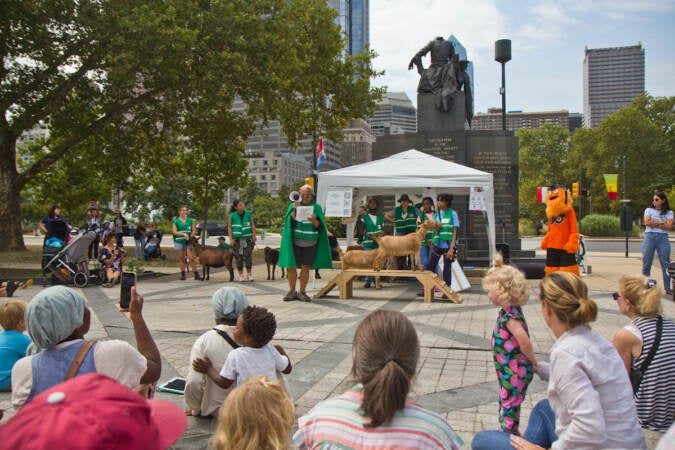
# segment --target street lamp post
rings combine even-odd
[[[508,39],[502,39],[495,42],[495,60],[501,63],[501,85],[500,92],[502,99],[502,129],[506,132],[506,112],[505,89],[505,63],[511,60],[511,41]]]

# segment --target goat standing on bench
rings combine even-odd
[[[217,248],[213,246],[202,246],[197,238],[193,236],[189,239],[189,244],[193,246],[195,254],[202,266],[203,272],[201,279],[202,281],[210,279],[210,267],[218,268],[224,266],[228,269],[230,276],[229,280],[231,283],[234,279],[234,272],[232,263],[233,255],[230,249]]]
[[[410,256],[411,270],[416,270],[416,267],[420,260],[420,253],[421,243],[429,230],[437,228],[438,224],[434,220],[429,220],[421,223],[417,231],[404,236],[386,236],[378,237],[374,236],[373,238],[378,244],[377,254],[373,266],[374,270],[381,270],[382,264],[387,257],[392,256]],[[424,268],[419,269],[424,271]]]

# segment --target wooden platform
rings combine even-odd
[[[424,302],[432,302],[434,298],[434,287],[438,287],[440,291],[455,303],[461,303],[461,297],[448,286],[443,279],[439,278],[436,274],[430,271],[390,270],[383,270],[377,271],[370,269],[348,269],[342,271],[336,275],[318,292],[313,297],[318,298],[323,297],[328,294],[331,290],[337,286],[339,290],[339,300],[349,299],[353,297],[353,283],[355,278],[365,276],[370,276],[377,277],[381,276],[392,277],[415,277],[420,281],[424,288]],[[379,290],[379,281],[376,286]]]

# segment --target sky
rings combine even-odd
[[[379,55],[374,61],[374,69],[386,72],[372,83],[377,86],[386,86],[390,92],[404,91],[416,105],[416,89],[419,78],[416,70],[407,70],[408,63],[414,54],[436,36],[448,37],[453,33],[467,50],[468,57],[474,64],[474,112],[486,112],[489,107],[501,107],[501,65],[494,60],[494,42],[500,39],[510,39],[512,43],[512,60],[506,64],[506,110],[539,111],[567,110],[571,112],[583,112],[582,66],[585,48],[600,48],[630,46],[640,43],[645,51],[645,90],[653,96],[675,96],[675,0],[379,0],[370,0],[370,47]],[[424,60],[425,68],[429,63],[428,55]]]

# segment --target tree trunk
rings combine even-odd
[[[20,194],[21,188],[18,174],[16,168],[16,137],[6,127],[0,131],[0,251],[8,251],[25,250],[22,232],[20,204]]]

